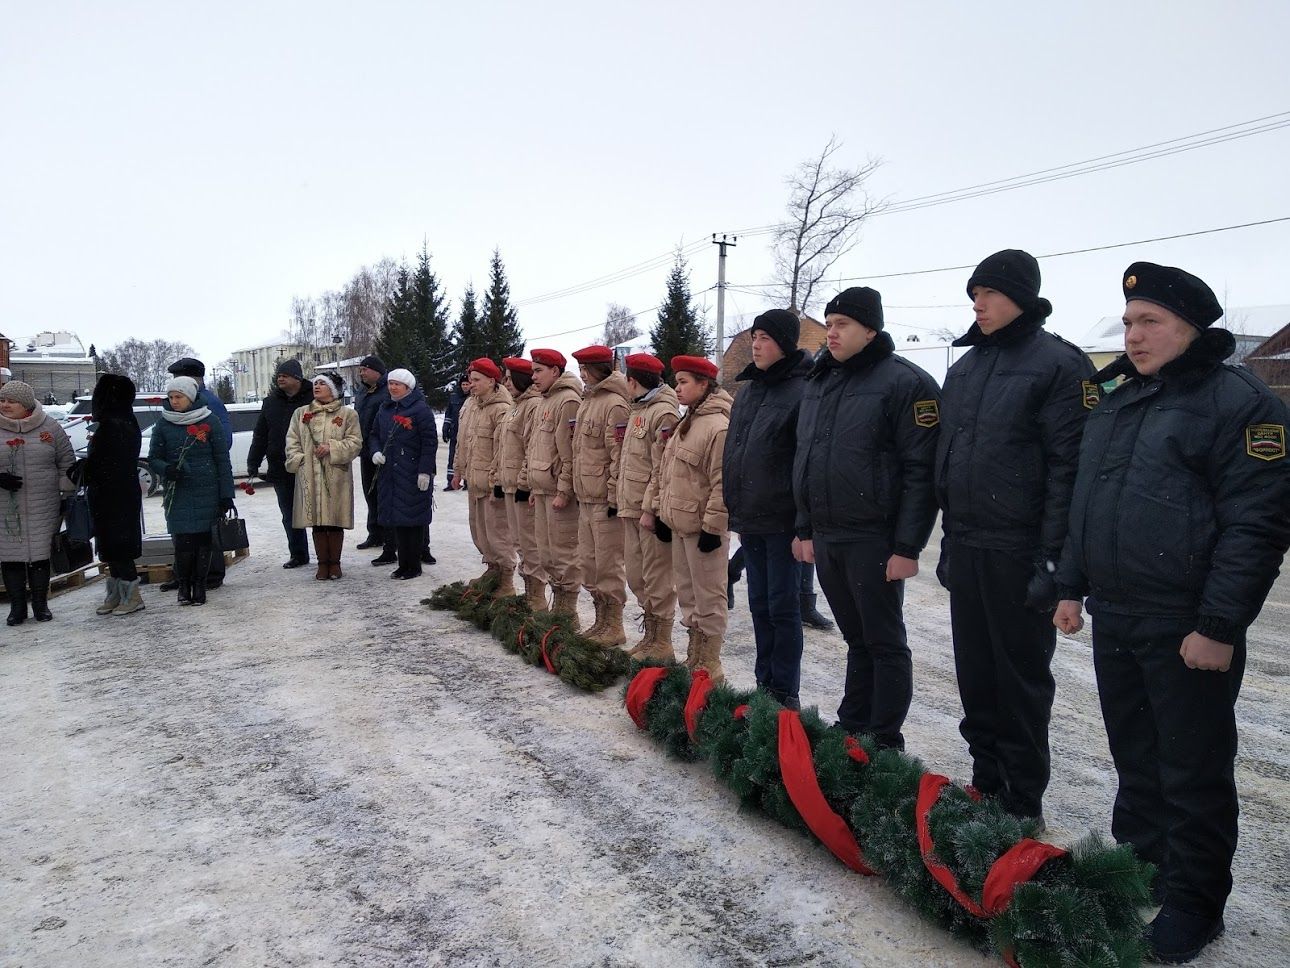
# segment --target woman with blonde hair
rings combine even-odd
[[[285,441],[285,469],[294,476],[292,528],[311,528],[317,564],[316,581],[342,578],[340,563],[345,531],[354,528],[353,462],[362,448],[362,435],[358,416],[354,409],[343,404],[344,383],[338,375],[327,373],[316,375],[312,382],[313,400],[293,413]]]

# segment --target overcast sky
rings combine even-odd
[[[13,338],[62,327],[103,348],[129,337],[185,339],[213,362],[239,346],[274,338],[287,324],[292,297],[340,288],[359,266],[387,257],[412,259],[424,237],[454,305],[468,280],[483,288],[492,247],[500,246],[529,343],[573,349],[596,337],[609,301],[646,311],[662,299],[665,267],[577,296],[525,306],[524,300],[595,278],[722,232],[771,224],[783,217],[786,175],[836,134],[844,165],[882,158],[869,189],[894,202],[1054,167],[1290,111],[1285,52],[1290,6],[1283,2],[905,3],[572,3],[104,2],[0,2],[0,331]],[[1252,137],[1061,181],[874,219],[836,274],[848,278],[972,264],[1001,247],[1021,247],[1039,255],[1290,216],[1290,127]],[[1182,266],[1204,277],[1230,306],[1290,303],[1290,222],[1041,261],[1055,329],[1077,339],[1101,316],[1121,312],[1120,271],[1136,258]],[[874,280],[897,336],[940,326],[967,329],[966,270]],[[747,288],[772,278],[765,236],[745,238],[730,254],[729,282]],[[716,247],[708,246],[691,262],[696,293],[716,282]],[[769,297],[732,290],[727,313],[754,313],[775,304]],[[714,293],[699,296],[715,317]]]

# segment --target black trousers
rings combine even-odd
[[[1018,816],[1036,816],[1042,811],[1042,798],[1050,778],[1049,725],[1055,688],[1050,668],[1057,638],[1051,615],[1025,608],[1026,586],[1034,570],[1030,559],[1007,552],[976,548],[952,540],[947,543],[947,581],[950,592],[951,620],[956,670],[964,716],[959,727],[973,759],[973,784],[985,795],[998,797],[1006,810]]]
[[[365,454],[360,460],[360,470],[361,484],[368,509],[366,521],[367,539],[379,542],[383,542],[385,529],[379,524],[378,517],[379,498],[375,485],[376,467]]]
[[[421,574],[421,552],[426,530],[423,526],[414,526],[410,527],[397,527],[389,530],[393,530],[395,547],[398,563],[398,570],[410,574]]]
[[[129,581],[134,581],[139,577],[135,560],[126,558],[128,559],[113,560],[108,562],[109,572],[111,577],[118,580]]]
[[[1195,629],[1195,620],[1137,617],[1108,612],[1090,598],[1094,663],[1102,711],[1119,784],[1112,817],[1112,832],[1117,842],[1132,844],[1139,855],[1157,865],[1165,882],[1166,903],[1204,917],[1221,915],[1232,886],[1231,863],[1237,845],[1239,811],[1234,773],[1237,738],[1234,708],[1243,678],[1246,655],[1244,637],[1235,646],[1231,668],[1226,673],[1188,669],[1179,653],[1182,639]]]
[[[879,745],[903,750],[904,740],[901,730],[912,699],[912,660],[903,619],[903,582],[887,582],[885,574],[892,547],[884,540],[833,542],[817,538],[813,541],[819,582],[848,647],[845,693],[838,711],[839,722],[850,734],[872,734]]]

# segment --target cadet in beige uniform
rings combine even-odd
[[[481,358],[470,362],[468,369],[469,400],[461,410],[456,461],[450,485],[453,490],[460,489],[464,480],[469,500],[469,524],[472,538],[486,565],[482,579],[495,574],[500,580],[493,597],[500,598],[514,594],[513,574],[516,558],[505,506],[494,473],[502,426],[513,404],[512,396],[500,383],[501,371],[492,360]]]
[[[546,573],[542,567],[535,526],[535,509],[530,505],[527,460],[527,443],[543,397],[532,380],[532,363],[522,358],[507,357],[503,360],[505,385],[515,401],[500,428],[500,443],[496,450],[494,477],[504,497],[511,536],[519,555],[519,571],[524,584],[526,600],[533,611],[547,610]]]
[[[647,501],[657,494],[657,515],[643,515],[641,525],[672,544],[672,560],[683,623],[689,632],[686,663],[691,669],[705,668],[715,682],[723,679],[720,652],[727,624],[728,514],[723,500],[722,459],[732,402],[731,396],[716,385],[717,367],[702,357],[676,356],[670,362],[676,376],[678,401],[689,409],[667,441],[661,463],[650,485]]]
[[[608,647],[626,644],[623,616],[626,594],[621,528],[614,519],[618,511],[612,472],[617,463],[627,421],[628,397],[626,378],[614,368],[612,349],[603,345],[594,345],[575,351],[585,391],[578,411],[574,437],[574,489],[579,508],[579,531],[578,552],[583,586],[592,598],[596,616],[594,625],[582,634]]]
[[[643,513],[657,514],[657,492],[649,505],[645,499],[654,470],[660,465],[666,440],[680,418],[676,392],[662,380],[664,364],[649,354],[631,354],[626,359],[626,378],[631,401],[620,457],[612,472],[617,501],[617,517],[622,531],[627,582],[644,614],[644,635],[628,654],[640,660],[676,661],[672,643],[672,630],[677,596],[670,547],[640,525]]]
[[[578,535],[578,515],[573,486],[573,433],[581,397],[581,385],[576,377],[565,372],[566,359],[560,352],[550,349],[536,349],[531,352],[534,383],[543,394],[528,442],[528,476],[531,504],[534,508],[537,540],[552,595],[552,611],[576,620],[577,597],[581,576],[577,555]]]

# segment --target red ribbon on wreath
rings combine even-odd
[[[540,643],[540,654],[547,671],[552,674],[557,674],[553,663],[555,653],[548,655],[547,647],[548,641],[553,633],[557,630],[558,626],[552,625],[543,636]]]
[[[800,816],[814,835],[845,865],[863,875],[876,874],[865,861],[854,835],[841,816],[834,811],[822,793],[815,770],[810,743],[797,710],[781,709],[778,715],[778,744],[780,773],[789,796]]]
[[[647,728],[647,719],[645,715],[645,709],[652,697],[659,682],[667,676],[668,668],[660,666],[652,666],[641,669],[632,680],[628,687],[625,700],[625,707],[638,728],[643,730]]]
[[[695,671],[692,677],[690,689],[684,711],[684,719],[689,737],[693,740],[697,729],[699,718],[705,709],[707,704],[708,695],[715,686],[707,670],[700,668]]]

